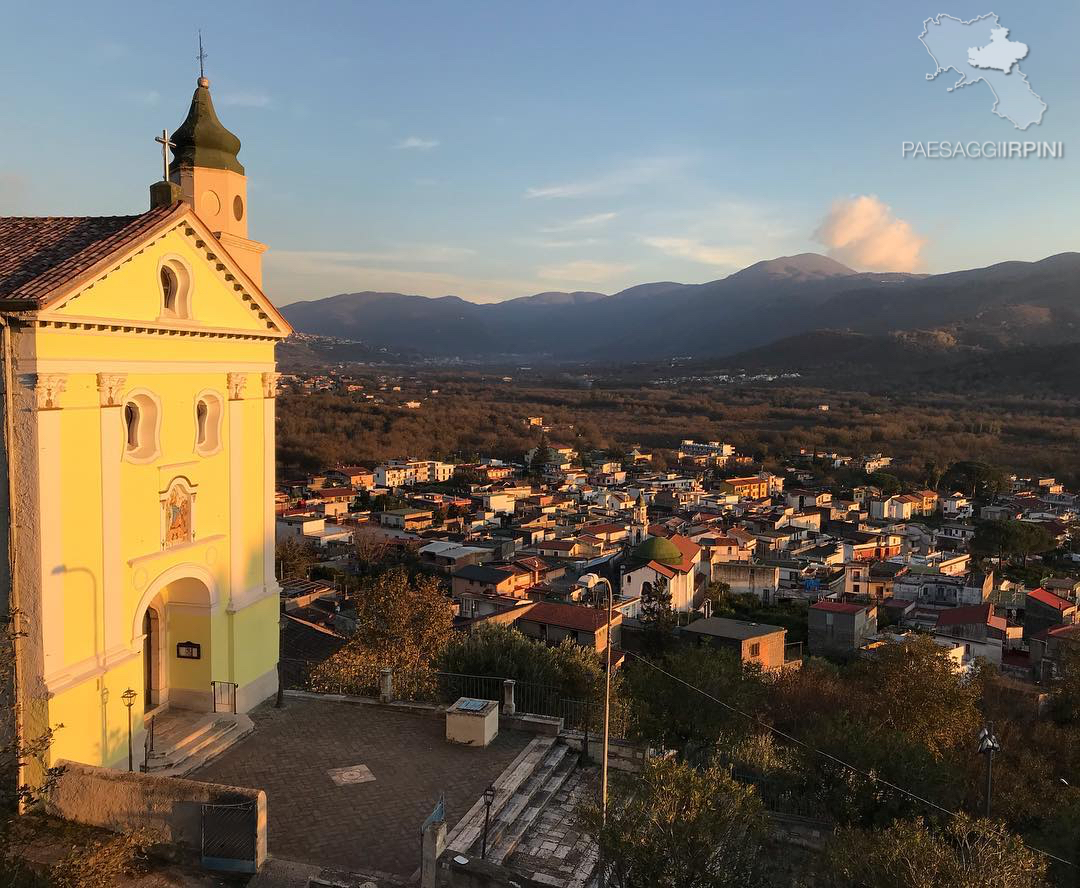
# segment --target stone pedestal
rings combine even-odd
[[[472,746],[487,747],[498,734],[499,724],[499,710],[497,701],[481,700],[463,697],[458,699],[446,712],[446,737],[449,742]]]

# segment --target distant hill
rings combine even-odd
[[[757,361],[791,364],[799,353],[815,362],[855,368],[862,360],[883,364],[916,360],[963,361],[979,352],[1080,342],[1080,253],[1066,253],[1035,262],[1007,262],[983,268],[938,275],[859,273],[827,257],[810,253],[760,262],[720,280],[694,285],[666,282],[642,284],[614,294],[548,292],[492,304],[478,304],[453,296],[437,298],[370,292],[346,294],[286,306],[282,311],[298,331],[361,341],[373,348],[414,352],[425,356],[490,361],[508,358],[558,362],[654,360],[678,355],[709,359],[738,355]]]

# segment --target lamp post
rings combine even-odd
[[[490,812],[495,796],[496,791],[493,784],[483,791],[483,797],[485,805],[485,814],[484,829],[483,833],[481,859],[486,858]]]
[[[132,722],[132,710],[137,693],[130,687],[122,693],[122,699],[128,711],[128,748],[129,772],[133,772]]]
[[[993,732],[991,723],[987,723],[980,731],[977,736],[979,741],[978,752],[986,756],[985,816],[989,819],[991,815],[992,777],[992,763],[994,753],[1000,751],[1000,744]]]

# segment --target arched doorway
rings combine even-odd
[[[180,565],[165,572],[147,587],[135,615],[133,648],[143,654],[143,692],[141,700],[145,714],[166,704],[171,708],[211,712],[213,705],[211,686],[211,650],[212,618],[217,602],[215,579],[206,569],[198,565]]]

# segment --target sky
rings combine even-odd
[[[267,243],[264,287],[279,305],[351,291],[381,290],[491,302],[550,290],[614,291],[648,281],[702,282],[720,278],[755,261],[807,251],[826,253],[860,270],[946,271],[1075,250],[1080,244],[1080,52],[1080,6],[1073,0],[939,0],[719,3],[714,0],[505,3],[474,0],[286,3],[233,1],[227,4],[8,3],[0,36],[0,215],[107,215],[142,211],[162,161],[154,136],[184,120],[197,74],[197,29],[203,30],[212,95],[222,122],[239,136],[248,177],[251,236]],[[951,93],[952,71],[928,81],[935,64],[919,39],[925,18],[944,13],[966,20],[994,11],[1012,39],[1030,47],[1019,67],[1048,107],[1041,122],[1022,132],[990,112],[994,96],[982,82]],[[903,141],[1062,141],[1063,159],[902,158]]]

